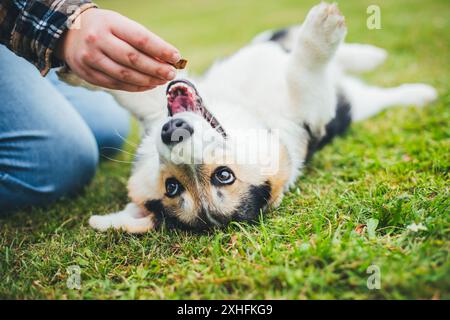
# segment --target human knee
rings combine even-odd
[[[27,206],[46,205],[64,196],[72,195],[79,191],[91,181],[95,174],[98,161],[98,149],[92,134],[69,132],[64,133],[58,132],[36,132],[34,137],[30,139],[24,138],[20,143],[22,152],[16,153],[10,158],[1,159],[4,165],[0,174],[0,211],[17,209]]]

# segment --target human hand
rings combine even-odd
[[[175,64],[181,57],[177,49],[154,34],[141,25],[115,12],[101,9],[90,9],[83,12],[73,23],[82,27],[69,29],[61,40],[55,54],[61,59],[65,61],[74,73],[91,84],[112,89],[136,92],[150,90],[175,78],[175,68],[169,64]]]

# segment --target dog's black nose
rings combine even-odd
[[[192,127],[185,121],[181,119],[171,119],[162,127],[161,136],[163,143],[167,145],[174,145],[188,138],[192,135],[194,131]]]

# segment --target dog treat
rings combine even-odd
[[[172,65],[177,69],[185,69],[186,66],[188,62],[186,59],[180,59],[179,61]]]

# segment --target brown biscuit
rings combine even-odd
[[[185,69],[186,66],[188,62],[186,59],[180,59],[179,61],[172,65],[177,69]]]

